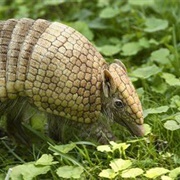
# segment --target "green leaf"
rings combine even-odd
[[[177,121],[173,120],[168,120],[168,122],[167,120],[165,124],[164,122],[164,127],[167,129],[172,131],[180,129],[180,125]]]
[[[180,86],[180,78],[176,78],[175,75],[168,73],[163,73],[162,76],[165,80],[167,84],[169,84],[171,86]]]
[[[103,45],[105,46],[98,47],[98,49],[103,55],[107,56],[111,56],[116,54],[120,52],[121,51],[121,47],[118,45]]]
[[[0,179],[2,180],[6,180],[5,177],[6,179],[5,174],[1,173],[0,175]]]
[[[99,145],[98,147],[97,145],[97,150],[101,152],[112,152],[112,150],[110,146],[111,145]]]
[[[70,143],[72,144],[61,145],[57,145],[53,146],[54,150],[55,148],[56,150],[66,154],[72,150],[76,147],[76,144],[74,143]]]
[[[120,46],[121,44],[121,40],[117,37],[110,37],[109,40],[110,43],[115,44]]]
[[[18,9],[18,13],[15,15],[15,19],[16,18],[28,17],[29,15],[29,10],[27,6],[21,4]]]
[[[108,8],[103,9],[100,14],[99,17],[102,18],[106,19],[115,17],[116,16],[119,14],[119,9],[115,8],[117,9],[110,7],[106,7]]]
[[[167,112],[169,108],[168,106],[161,106],[157,108],[151,108],[144,110],[143,115],[144,113],[144,117],[148,116],[150,114],[157,114],[165,112]]]
[[[122,172],[121,177],[126,178],[135,178],[140,175],[143,174],[144,171],[142,169],[138,168],[132,168],[127,170],[126,170]]]
[[[141,45],[137,42],[131,42],[124,44],[122,47],[122,55],[126,56],[130,56],[135,55],[142,49]]]
[[[131,144],[123,143],[117,143],[113,141],[110,141],[110,145],[99,145],[97,148],[98,151],[103,152],[112,152],[118,149],[120,151],[124,152],[130,145]]]
[[[155,80],[157,81],[153,84],[155,85],[151,87],[152,91],[154,91],[154,92],[162,94],[166,92],[168,88],[168,85],[160,80],[161,81]]]
[[[131,166],[132,162],[129,160],[117,159],[115,159],[111,161],[110,165],[111,167],[114,171],[115,172],[116,172],[126,169]]]
[[[105,25],[102,21],[102,19],[98,18],[97,18],[93,20],[88,23],[88,26],[92,29],[107,29],[107,25]]]
[[[137,69],[132,72],[132,76],[138,77],[139,78],[146,79],[154,75],[155,75],[161,71],[161,68],[160,68],[155,65],[151,65],[153,66],[142,67]]]
[[[128,3],[131,5],[144,6],[150,6],[154,4],[154,0],[128,0]]]
[[[151,57],[150,57],[152,61],[158,62],[158,63],[163,65],[168,64],[170,64],[168,57],[170,54],[168,49],[164,48],[160,48],[160,49],[155,51],[151,53]]]
[[[175,180],[171,178],[172,177],[166,176],[161,176],[161,180]]]
[[[86,19],[88,19],[91,15],[92,17],[92,11],[91,11],[88,9],[81,9],[81,10],[75,13],[72,17],[72,19],[78,19],[79,21],[83,20],[81,21],[86,21]]]
[[[158,19],[153,17],[151,18],[147,18],[145,22],[146,28],[145,27],[144,31],[152,33],[150,32],[154,32],[166,29],[168,26],[168,21],[166,20]]]
[[[145,135],[146,135],[150,134],[152,129],[150,125],[145,123],[144,122]]]
[[[141,88],[136,88],[136,91],[139,97],[142,97],[143,96],[145,92],[143,88],[144,87],[139,87]]]
[[[180,114],[178,112],[176,116],[175,114],[175,119],[180,125]]]
[[[106,169],[102,170],[99,174],[99,177],[103,177],[106,178],[111,179],[115,178],[116,174],[112,169]]]
[[[57,175],[61,178],[71,178],[78,179],[82,176],[81,175],[84,171],[82,167],[76,166],[61,166],[63,167],[59,167],[56,171]]]
[[[180,112],[180,96],[178,95],[176,95],[172,97],[171,100],[170,107],[175,108],[177,108]]]
[[[49,6],[54,6],[65,3],[67,1],[65,0],[54,0],[48,1],[50,0],[45,0],[43,1],[42,1],[44,5]]]
[[[156,167],[157,168],[152,168],[145,172],[147,173],[143,175],[145,176],[152,179],[156,178],[169,172],[169,170],[164,168]]]
[[[123,143],[117,143],[113,141],[110,141],[110,143],[112,146],[113,151],[117,150],[117,148],[120,152],[124,152],[130,145],[131,144]]]
[[[43,166],[55,164],[53,162],[53,156],[49,154],[50,155],[46,154],[44,154],[36,161],[35,165],[43,165]]]
[[[19,165],[13,168],[12,167],[12,172],[10,176],[12,180],[22,180],[20,179],[25,180],[23,179],[27,180],[31,180],[39,175],[46,174],[49,170],[50,172],[50,166],[36,166],[32,163],[28,163],[28,164]]]
[[[33,115],[30,120],[30,123],[33,129],[34,128],[36,130],[38,130],[42,132],[44,129],[45,124],[47,119],[46,118],[45,114],[43,113],[37,113]]]
[[[87,39],[92,40],[93,40],[94,36],[93,32],[90,30],[87,24],[87,23],[81,21],[77,21],[73,23],[68,23],[68,25],[69,25],[78,31],[86,37]]]
[[[145,48],[149,48],[150,46],[149,40],[143,37],[144,38],[139,39],[139,44],[140,46]]]
[[[109,0],[98,0],[98,5],[96,6],[100,7],[109,6],[110,3]]]
[[[177,175],[180,175],[180,167],[178,167],[170,171],[169,176],[170,177],[174,179],[179,176]]]
[[[155,45],[159,45],[160,44],[157,40],[153,39],[150,39],[149,42],[150,44]]]

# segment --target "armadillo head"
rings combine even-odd
[[[108,69],[104,69],[102,73],[103,85],[103,103],[102,109],[109,118],[124,126],[134,135],[139,136],[144,136],[143,117],[142,107],[139,99],[134,87],[131,82],[127,75],[126,69],[124,65],[121,61],[120,62],[119,60],[114,63],[110,64],[109,68]]]

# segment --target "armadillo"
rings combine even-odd
[[[101,132],[108,136],[109,132],[100,124],[103,114],[106,118],[125,126],[133,134],[137,136],[144,136],[143,116],[142,107],[135,89],[128,77],[126,69],[123,63],[118,60],[110,64],[105,61],[103,57],[89,41],[81,34],[74,29],[64,24],[56,22],[51,22],[41,19],[34,20],[27,18],[23,18],[18,20],[12,19],[0,22],[0,102],[2,104],[9,100],[14,100],[20,97],[27,98],[29,103],[41,110],[60,118],[55,120],[62,121],[64,119],[75,122],[71,124],[79,124],[90,129],[93,124],[98,127],[94,132]],[[56,131],[60,127],[53,126],[51,131]],[[59,126],[62,124],[59,122]]]

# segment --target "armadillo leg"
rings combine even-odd
[[[49,114],[48,115],[48,132],[50,137],[56,141],[65,142],[66,140],[64,139],[63,141],[63,131],[65,130],[63,130],[67,121],[67,120],[61,117]]]
[[[111,140],[116,140],[116,138],[111,131],[109,127],[103,123],[103,125],[101,122],[97,122],[90,124],[85,124],[79,123],[62,118],[63,117],[49,115],[48,122],[48,128],[50,137],[57,141],[62,141],[60,142],[66,143],[70,140],[74,139],[77,140],[81,140],[81,139],[90,141],[93,140],[97,141],[97,139],[100,144],[106,144]]]
[[[25,112],[26,107],[27,109],[27,104],[24,100],[24,102],[20,101],[16,101],[10,108],[11,110],[8,109],[7,116],[7,129],[8,135],[9,135],[14,138],[17,142],[25,144],[29,144],[29,139],[21,123],[22,123],[23,119],[23,115]]]
[[[24,120],[24,116],[28,109],[30,105],[29,104],[26,100],[19,98],[14,101],[10,100],[2,104],[6,104],[7,105],[3,105],[4,113],[6,116],[7,121],[6,126],[7,134],[12,137],[17,141],[15,142],[22,143],[28,145],[30,144],[30,138],[27,133],[23,126],[22,127],[22,123]]]

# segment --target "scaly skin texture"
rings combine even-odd
[[[120,61],[112,64],[108,65],[101,55],[86,38],[72,28],[60,23],[54,22],[50,22],[41,19],[35,20],[24,18],[19,20],[11,19],[0,23],[0,102],[4,103],[8,100],[13,100],[22,97],[26,97],[29,103],[34,105],[40,110],[59,117],[59,119],[54,118],[50,123],[50,132],[56,132],[54,136],[59,136],[57,131],[52,130],[62,125],[63,120],[71,120],[86,124],[90,123],[89,130],[97,133],[96,128],[104,134],[113,139],[107,134],[111,134],[101,125],[100,120],[103,113],[107,116],[120,124],[124,125],[134,134],[139,136],[143,135],[143,121],[142,108],[138,97],[133,86],[128,78],[125,67]],[[101,134],[98,138],[103,139]]]

